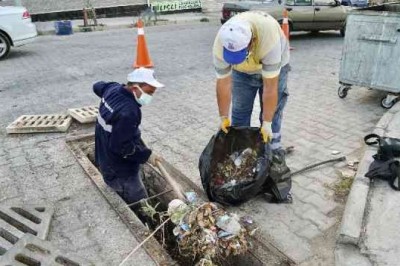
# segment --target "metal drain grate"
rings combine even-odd
[[[67,131],[73,119],[68,115],[58,114],[54,114],[52,115],[25,115],[21,116],[6,128],[8,134],[17,133],[29,133],[52,132],[63,132]]]
[[[8,250],[0,259],[0,266],[17,265],[28,266],[44,265],[77,266],[84,266],[95,265],[84,259],[74,256],[69,255],[55,247],[51,245],[51,243],[47,241],[44,241],[30,234],[26,234],[23,238],[18,241],[15,246]]]
[[[20,207],[0,206],[0,256],[4,255],[14,245],[27,233],[34,235],[42,239],[46,239],[49,231],[50,224],[54,209],[50,207],[42,207],[28,206]]]
[[[71,116],[79,122],[82,123],[91,123],[96,121],[96,118],[98,114],[98,107],[96,106],[88,106],[86,107],[70,109],[68,111]]]

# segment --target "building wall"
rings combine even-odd
[[[77,10],[81,10],[85,5],[86,0],[21,0],[23,6],[27,8],[30,12],[34,14],[41,13],[47,13],[63,11]],[[139,5],[146,4],[147,0],[91,0],[92,5],[96,8],[101,7],[109,7],[129,5]],[[1,5],[14,5],[15,1],[13,0],[7,0],[0,2]]]
[[[218,12],[222,10],[222,6],[224,2],[235,2],[238,0],[202,0],[203,11],[206,12]]]
[[[77,10],[81,10],[85,5],[86,0],[19,0],[29,11],[29,12],[33,14],[48,13],[64,11]],[[92,5],[96,8],[103,7],[109,7],[131,5],[142,5],[147,3],[147,0],[91,0]],[[238,0],[201,0],[202,6],[204,12],[217,12],[221,11],[223,3],[228,1],[230,2]],[[16,0],[0,0],[0,5],[14,5]],[[177,0],[151,0],[151,2],[162,2],[175,1]]]

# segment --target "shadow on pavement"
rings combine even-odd
[[[290,38],[291,40],[295,40],[314,39],[318,40],[327,39],[344,39],[340,34],[340,32],[338,31],[323,31],[321,32],[316,33],[306,32],[295,32],[291,33]]]
[[[35,55],[38,54],[34,51],[30,50],[20,50],[17,48],[15,49],[11,49],[11,50],[8,56],[3,60],[7,61],[20,58],[21,57],[23,57]]]

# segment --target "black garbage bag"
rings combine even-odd
[[[364,175],[367,177],[371,179],[372,179],[376,178],[388,181],[388,182],[392,189],[397,190],[395,191],[400,191],[400,162],[394,159],[388,160],[379,160],[377,155],[374,156],[375,160],[370,164],[369,171]]]
[[[285,154],[283,150],[280,151],[272,153],[273,154],[267,157],[271,159],[270,166],[268,176],[269,176],[264,184],[263,189],[263,193],[266,193],[272,196],[269,202],[276,203],[291,203],[292,199],[290,194],[291,186],[292,188],[291,171],[287,165],[285,159]],[[267,151],[266,154],[270,154]]]
[[[203,187],[211,201],[215,201],[227,205],[236,205],[246,201],[260,193],[264,188],[263,186],[268,177],[270,166],[270,159],[268,159],[265,150],[265,144],[263,143],[259,128],[251,127],[240,127],[236,128],[232,127],[226,135],[222,130],[212,137],[208,144],[201,155],[199,162],[199,169]],[[218,186],[211,185],[219,163],[222,163],[228,156],[237,152],[241,152],[249,148],[257,153],[256,162],[252,178],[242,182],[237,182],[236,184],[228,183]]]

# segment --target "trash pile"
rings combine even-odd
[[[168,213],[172,222],[177,226],[173,229],[173,233],[177,238],[178,245],[181,255],[191,257],[198,262],[199,265],[216,265],[215,262],[233,255],[237,255],[246,253],[250,246],[249,237],[255,233],[256,229],[251,218],[248,217],[240,219],[235,215],[229,213],[215,204],[210,202],[200,202],[192,195],[188,197],[189,205],[178,199],[171,201],[168,206]]]
[[[232,154],[227,156],[223,162],[217,164],[216,170],[214,176],[211,180],[211,187],[220,187],[236,185],[236,184],[250,182],[254,180],[255,173],[257,172],[257,151],[248,148],[240,152],[237,151]]]

